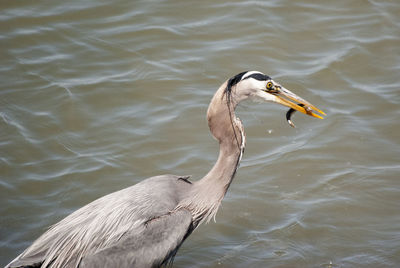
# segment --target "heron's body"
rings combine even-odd
[[[145,267],[158,266],[169,259],[164,259],[169,253],[173,255],[175,249],[179,247],[183,240],[192,230],[190,213],[184,209],[173,211],[181,199],[180,194],[188,191],[191,186],[186,177],[182,177],[171,175],[164,175],[149,178],[135,185],[99,198],[71,214],[55,225],[45,233],[24,253],[24,257],[16,261],[9,267],[18,267],[28,265],[35,265],[39,267],[47,261],[55,268],[59,262],[61,267],[109,267]],[[168,239],[165,235],[170,236],[174,235],[170,244],[164,244]]]
[[[268,101],[275,101],[273,97],[258,91],[260,82],[272,81],[269,77],[257,72],[244,72],[225,82],[218,90],[211,101],[207,115],[208,123],[212,134],[218,140],[220,147],[219,157],[215,165],[202,179],[191,182],[187,176],[164,175],[148,178],[130,187],[99,198],[71,214],[53,226],[6,267],[158,267],[171,261],[182,243],[202,221],[208,220],[214,216],[235,174],[244,150],[245,137],[241,121],[234,115],[234,109],[239,102],[249,97],[258,97]]]

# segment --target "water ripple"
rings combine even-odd
[[[285,109],[279,106],[249,103],[241,105],[236,112],[244,122],[247,135],[247,147],[241,166],[218,214],[216,223],[202,226],[184,243],[175,260],[175,267],[392,267],[399,263],[399,228],[394,222],[400,221],[398,176],[400,169],[398,125],[400,51],[399,18],[400,5],[394,1],[341,1],[329,3],[310,1],[250,1],[216,2],[141,1],[128,2],[78,1],[53,4],[41,1],[29,3],[9,2],[0,13],[2,50],[0,105],[0,193],[1,198],[0,265],[4,265],[26,247],[46,228],[77,208],[105,194],[133,184],[146,177],[165,173],[192,174],[194,179],[201,178],[212,166],[217,157],[217,144],[209,134],[205,115],[210,97],[224,80],[244,70],[261,70],[328,113],[323,121],[297,114],[293,117],[298,128],[292,130],[284,120]]]

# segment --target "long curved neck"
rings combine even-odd
[[[245,137],[243,128],[241,122],[235,115],[234,111],[237,104],[234,100],[233,96],[229,96],[225,92],[226,84],[223,84],[216,93],[210,103],[207,114],[208,124],[213,137],[218,140],[220,148],[218,160],[213,167],[202,180],[215,186],[223,186],[223,194],[225,194],[235,174],[240,161],[245,145]]]
[[[178,207],[183,207],[189,209],[192,214],[195,226],[205,220],[208,221],[215,216],[219,206],[234,177],[240,161],[245,145],[245,136],[241,122],[234,114],[234,110],[237,104],[233,95],[229,97],[225,92],[226,84],[225,82],[215,94],[209,106],[207,114],[208,123],[212,134],[219,143],[220,148],[218,160],[213,167],[203,178],[198,181],[194,182],[192,189],[186,198],[180,202]]]

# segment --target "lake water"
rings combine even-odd
[[[183,175],[188,174],[195,180],[206,174],[217,158],[218,146],[209,133],[205,116],[210,99],[220,84],[237,73],[247,70],[262,71],[328,114],[322,121],[296,113],[292,119],[298,127],[294,130],[285,121],[286,108],[277,105],[246,102],[238,107],[237,114],[244,123],[247,136],[247,147],[236,177],[217,215],[216,220],[197,229],[185,243],[175,258],[174,267],[400,267],[400,1],[371,0],[307,1],[113,1],[97,0],[75,1],[39,1],[3,1],[0,5],[0,41],[1,51],[0,80],[0,266],[5,265],[27,247],[48,227],[78,208],[103,195],[129,186],[147,177],[168,173]]]

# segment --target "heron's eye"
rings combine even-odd
[[[266,87],[268,90],[274,89],[273,88],[273,83],[271,82],[267,82]]]

